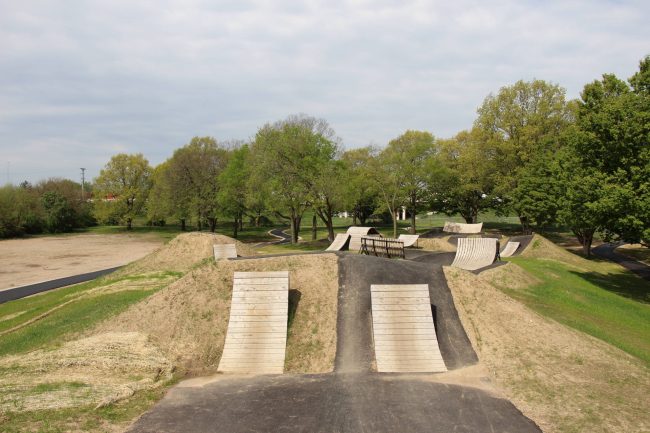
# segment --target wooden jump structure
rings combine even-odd
[[[237,258],[236,245],[234,244],[216,244],[212,246],[215,260],[225,259],[232,258]]]
[[[443,232],[449,233],[466,234],[476,234],[481,232],[483,223],[472,224],[468,224],[451,222],[445,222],[443,229]]]
[[[338,233],[334,240],[326,250],[327,251],[338,251],[347,250],[349,247],[350,234],[342,234]]]
[[[509,257],[513,256],[515,252],[516,252],[520,245],[520,242],[508,242],[504,248],[500,253],[500,257]]]
[[[284,367],[287,331],[289,276],[289,271],[277,272],[235,272],[229,322],[222,356],[217,371],[233,373],[275,374],[283,373]]]
[[[379,257],[392,258],[405,258],[404,244],[405,243],[397,239],[369,237],[361,237],[361,244],[359,252],[361,254],[371,255]]]
[[[419,240],[419,235],[418,235],[399,234],[398,240],[402,241],[404,243],[404,247],[408,247],[417,246],[418,238]]]
[[[431,310],[428,284],[384,285],[372,285],[371,286],[371,296],[374,346],[378,372],[443,372],[447,370],[440,352]]]
[[[497,239],[493,238],[458,238],[458,246],[454,260],[451,266],[467,270],[476,270],[490,265],[496,260],[498,252]]]
[[[376,228],[372,227],[365,227],[353,226],[348,228],[347,232],[350,236],[349,246],[349,250],[354,251],[359,251],[361,247],[361,237],[381,237],[381,235]]]

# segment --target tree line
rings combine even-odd
[[[469,223],[475,223],[480,213],[489,209],[504,215],[518,215],[524,233],[558,223],[572,229],[588,255],[594,235],[648,245],[650,241],[650,55],[640,62],[639,70],[626,82],[609,73],[584,87],[578,100],[567,100],[563,87],[542,80],[520,81],[486,97],[471,128],[448,139],[437,138],[431,132],[408,130],[382,148],[375,146],[346,150],[327,121],[300,114],[261,127],[249,142],[219,143],[212,137],[195,137],[154,169],[141,154],[114,156],[94,181],[94,215],[100,223],[119,222],[130,228],[134,217],[145,214],[153,225],[177,220],[184,230],[190,221],[214,231],[219,217],[233,221],[233,235],[243,228],[245,218],[258,227],[269,215],[289,223],[294,243],[306,211],[313,210],[312,228],[319,219],[327,228],[329,240],[334,238],[333,219],[338,211],[349,211],[356,223],[364,224],[372,217],[393,221],[393,234],[397,236],[397,212],[405,207],[410,218],[410,230],[415,233],[418,212],[434,211],[460,215]]]

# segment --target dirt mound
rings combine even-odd
[[[545,432],[587,431],[592,432],[641,432],[650,429],[650,414],[647,410],[647,397],[650,393],[650,373],[639,360],[608,344],[541,316],[506,295],[478,276],[466,271],[445,267],[445,272],[462,322],[481,360],[502,392],[518,406],[524,414],[538,423]],[[531,248],[531,253],[543,258],[549,253],[556,257],[561,253],[550,246],[545,239],[540,237],[536,248]],[[491,270],[493,278],[513,272],[508,278],[517,278],[524,270],[510,265]]]
[[[0,361],[0,409],[16,411],[64,408],[91,404],[101,406],[129,397],[138,390],[155,388],[171,378],[173,368],[172,364],[155,345],[150,342],[145,335],[138,333],[113,333],[94,334],[94,336],[66,343],[61,347],[54,350],[39,350],[23,355],[3,357]]]
[[[530,244],[521,254],[522,257],[526,257],[546,259],[550,259],[567,263],[580,268],[583,268],[585,264],[585,259],[570,252],[540,235],[535,234]]]
[[[456,252],[456,247],[448,242],[449,236],[444,237],[434,238],[424,238],[420,237],[418,240],[418,247],[428,251],[451,252]]]
[[[494,287],[506,287],[516,289],[528,287],[532,285],[542,283],[539,279],[528,273],[519,266],[511,262],[504,265],[482,271],[478,275],[481,280],[491,283]]]
[[[210,262],[192,270],[182,278],[103,324],[95,332],[120,331],[137,331],[148,335],[174,363],[191,374],[204,374],[215,371],[222,352],[228,321],[234,271],[257,271],[290,270],[290,298],[298,306],[289,328],[285,372],[321,372],[332,371],[336,347],[336,331],[338,276],[337,257],[331,254],[311,255],[276,257],[245,260]]]
[[[232,238],[219,234],[196,232],[191,232],[179,235],[166,244],[147,256],[129,265],[119,272],[125,274],[141,273],[148,271],[169,271],[186,272],[198,263],[209,258],[213,257],[213,244],[228,244],[235,243],[238,255],[243,256],[255,256],[257,252],[249,246]]]

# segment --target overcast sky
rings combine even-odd
[[[79,180],[80,167],[87,167],[87,178],[94,178],[114,153],[143,153],[153,165],[161,162],[196,135],[210,135],[219,140],[252,138],[260,126],[300,112],[328,120],[347,148],[372,144],[382,145],[408,129],[428,130],[438,137],[448,137],[471,126],[478,106],[489,93],[520,80],[543,79],[564,86],[569,97],[577,97],[583,85],[609,72],[627,80],[638,68],[638,61],[650,52],[650,1],[638,1],[460,1],[218,1],[121,1],[72,1],[0,0],[0,182],[36,181],[53,175]]]

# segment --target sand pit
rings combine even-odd
[[[162,245],[163,241],[154,236],[130,235],[126,234],[122,235],[79,234],[75,235],[57,236],[6,240],[0,241],[0,290],[114,267],[121,266],[143,257]]]

